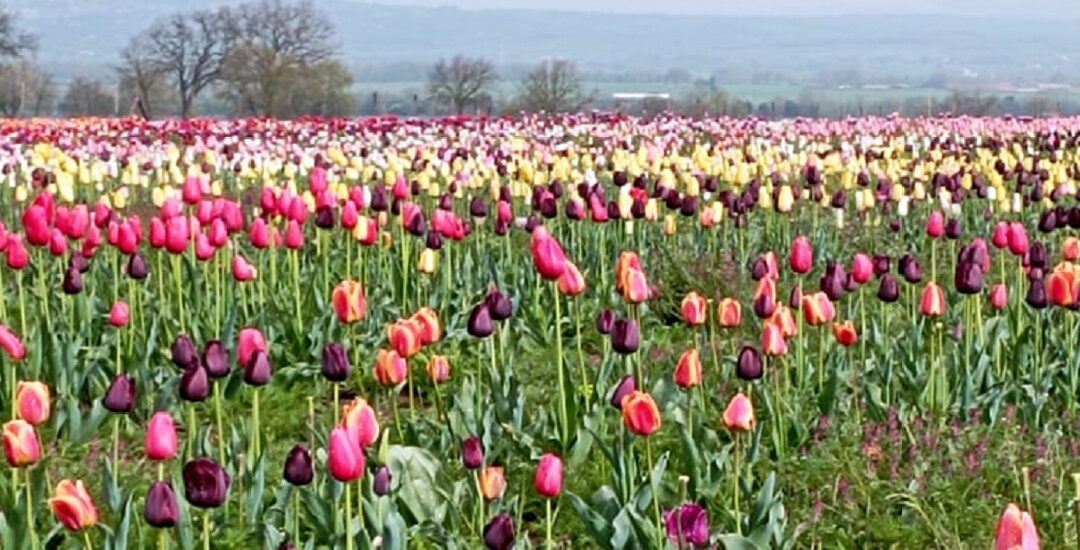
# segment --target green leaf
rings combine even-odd
[[[720,537],[718,541],[725,550],[764,550],[764,548],[747,538],[733,534],[727,534]]]

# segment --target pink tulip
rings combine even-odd
[[[337,480],[343,483],[348,483],[362,478],[365,466],[365,459],[361,449],[342,427],[337,427],[332,430],[328,446],[328,465],[332,476]]]
[[[855,255],[852,265],[851,274],[854,280],[860,284],[864,284],[870,281],[873,275],[873,263],[868,255],[860,253]]]
[[[1040,550],[1040,543],[1037,530],[1032,517],[1028,512],[1023,512],[1014,504],[1010,503],[997,524],[994,550]]]
[[[563,463],[560,457],[552,453],[547,453],[541,457],[536,473],[534,482],[534,486],[537,492],[541,495],[548,498],[553,498],[557,497],[561,494],[563,486]]]
[[[806,274],[812,269],[813,263],[813,249],[806,236],[798,236],[792,244],[790,259],[790,266],[793,272],[800,274]]]
[[[154,414],[148,424],[145,444],[147,457],[151,460],[160,461],[169,460],[176,455],[178,443],[174,422],[169,413],[162,411]]]
[[[118,328],[126,326],[130,319],[130,310],[128,304],[123,301],[116,301],[113,305],[110,312],[109,321],[111,325]]]
[[[238,254],[233,257],[231,266],[234,279],[239,282],[246,282],[255,280],[257,276],[257,269],[249,263],[242,255]]]
[[[926,232],[928,236],[935,239],[941,237],[944,232],[944,217],[941,211],[934,210],[931,214],[928,219],[926,227]]]
[[[741,392],[734,396],[723,414],[723,421],[726,428],[733,431],[744,432],[752,431],[755,424],[755,419],[751,400]]]

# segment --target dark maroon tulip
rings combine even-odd
[[[378,467],[373,478],[373,492],[379,496],[385,496],[390,495],[392,483],[392,475],[390,469],[385,465]]]
[[[492,518],[490,522],[485,526],[483,531],[484,543],[489,550],[509,550],[514,547],[515,537],[515,532],[514,521],[508,514],[499,514]]]
[[[188,462],[183,469],[183,477],[186,500],[193,506],[206,509],[219,507],[227,498],[231,479],[227,472],[215,461],[207,457],[199,457]]]
[[[135,280],[145,280],[149,275],[149,269],[148,264],[144,256],[140,253],[137,253],[130,256],[127,266],[127,272],[128,276]]]
[[[245,383],[256,387],[265,385],[269,383],[272,376],[272,368],[269,356],[264,350],[257,350],[249,362],[244,368],[244,379]]]
[[[849,292],[854,292],[858,290],[859,284],[857,280],[855,279],[853,274],[849,272],[847,275],[846,279],[844,279],[842,287],[844,291]]]
[[[615,171],[612,175],[612,180],[614,185],[620,187],[628,183],[628,177],[625,171]]]
[[[495,321],[503,321],[508,319],[512,316],[513,310],[513,306],[509,297],[504,293],[496,289],[492,289],[485,299],[491,318]]]
[[[1049,233],[1055,230],[1058,226],[1058,217],[1056,211],[1052,210],[1048,210],[1043,212],[1039,219],[1038,226],[1039,231],[1045,233]]]
[[[181,369],[185,369],[189,366],[198,361],[198,352],[194,343],[190,337],[185,334],[180,334],[173,342],[171,350],[173,363]]]
[[[112,380],[103,399],[103,406],[111,412],[121,414],[129,413],[134,407],[136,399],[136,383],[128,374],[120,374]]]
[[[433,229],[427,232],[425,239],[425,247],[432,250],[440,250],[443,246],[443,239],[440,233]]]
[[[83,289],[84,285],[82,273],[76,268],[69,268],[66,272],[63,280],[62,287],[65,294],[72,295],[79,294]]]
[[[596,326],[599,333],[603,335],[608,335],[613,331],[615,320],[615,315],[613,311],[609,309],[604,309],[599,312],[596,321]]]
[[[322,359],[322,373],[326,379],[332,382],[342,382],[348,379],[351,373],[351,364],[344,346],[340,343],[333,342],[326,345],[323,350]]]
[[[73,269],[78,270],[80,274],[84,274],[88,272],[90,268],[90,261],[80,253],[76,253],[69,256],[69,269]]]
[[[584,219],[585,215],[585,210],[583,204],[577,201],[571,200],[567,205],[565,210],[566,212],[567,218],[577,221]]]
[[[972,261],[958,263],[954,276],[954,280],[957,291],[963,294],[969,295],[976,294],[982,291],[983,287],[983,274],[981,265]]]
[[[462,442],[462,459],[465,469],[474,470],[481,468],[484,463],[484,447],[482,441],[478,438],[473,436],[466,439]]]
[[[768,265],[763,258],[757,258],[753,264],[751,270],[751,276],[754,281],[758,281],[765,277],[768,273]]]
[[[284,466],[283,477],[286,481],[295,486],[303,486],[311,483],[314,475],[312,458],[308,449],[304,445],[297,444],[290,451],[287,456]]]
[[[389,206],[386,194],[385,187],[377,185],[372,189],[370,207],[372,211],[379,212],[387,211]]]
[[[508,234],[510,229],[509,222],[502,219],[496,218],[493,229],[495,234],[500,237]]]
[[[756,316],[760,319],[765,319],[771,317],[775,311],[776,305],[771,294],[767,293],[762,293],[756,297],[752,303],[752,308]]]
[[[846,199],[847,201],[846,193],[842,190],[833,195],[830,203],[833,208],[840,209],[844,209],[846,205]]]
[[[744,346],[740,351],[736,366],[736,373],[739,378],[743,380],[752,381],[760,379],[763,375],[763,362],[760,352],[755,348],[751,346]]]
[[[1036,240],[1031,246],[1028,252],[1028,265],[1033,268],[1044,269],[1048,266],[1049,261],[1047,252],[1044,244]]]
[[[908,283],[913,284],[921,282],[923,278],[923,271],[922,267],[916,258],[910,254],[906,254],[900,258],[900,272],[903,277]]]
[[[229,373],[230,368],[230,364],[228,351],[222,342],[215,340],[207,343],[203,351],[202,358],[202,364],[211,379],[216,379],[224,377]]]
[[[202,402],[209,396],[210,390],[210,383],[208,374],[206,370],[199,362],[195,362],[188,367],[182,375],[179,382],[179,392],[181,399],[191,402]]]
[[[149,525],[156,528],[171,528],[178,524],[179,518],[179,506],[171,483],[163,481],[156,481],[151,486],[146,497],[144,512],[144,517]]]
[[[486,218],[489,212],[489,204],[481,197],[477,196],[472,199],[470,203],[470,215],[474,218]]]
[[[899,232],[903,228],[899,219],[894,219],[890,221],[889,226],[890,230],[895,233]]]
[[[798,312],[801,308],[801,302],[802,294],[800,286],[796,286],[791,289],[789,296],[789,307]]]
[[[1044,281],[1040,276],[1036,278],[1031,278],[1029,282],[1029,289],[1025,299],[1028,305],[1036,309],[1043,309],[1047,307],[1048,303],[1048,297]]]
[[[877,296],[882,302],[889,303],[895,303],[899,298],[899,286],[897,280],[889,272],[881,276]]]
[[[613,390],[610,402],[611,406],[619,410],[622,410],[622,403],[624,398],[634,392],[637,388],[635,376],[630,375],[625,375],[620,380]]]
[[[947,239],[954,240],[958,239],[962,233],[962,224],[960,219],[956,218],[951,218],[946,223],[944,230],[944,232]]]
[[[493,334],[494,328],[490,309],[486,301],[474,307],[469,316],[467,324],[467,332],[472,336],[478,338],[485,338]]]
[[[633,319],[620,319],[615,322],[611,337],[612,349],[618,353],[625,355],[632,354],[638,350],[640,346],[640,333],[637,321]]]

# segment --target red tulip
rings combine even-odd
[[[782,304],[778,304],[772,316],[769,318],[768,323],[776,325],[780,329],[782,337],[786,339],[794,337],[798,335],[798,326],[791,312],[790,308]]]
[[[554,281],[561,277],[566,267],[567,259],[561,245],[550,235],[545,227],[539,226],[533,230],[531,241],[531,247],[534,264],[539,274],[546,280]]]
[[[924,316],[931,317],[939,317],[945,314],[947,304],[945,298],[942,288],[934,282],[929,282],[923,292],[921,299],[920,310]]]
[[[382,349],[377,352],[375,371],[375,376],[379,383],[385,386],[395,386],[405,381],[408,375],[408,367],[405,359],[400,356],[396,351]]]
[[[22,218],[23,230],[28,243],[34,246],[43,246],[48,243],[52,233],[46,210],[40,206],[36,205],[32,205],[24,211]]]
[[[825,293],[820,291],[813,294],[803,296],[801,302],[801,308],[803,312],[805,322],[812,326],[817,326],[825,324],[832,321],[835,316],[835,308],[831,301]]]
[[[1059,269],[1050,274],[1047,283],[1047,290],[1051,303],[1058,306],[1066,307],[1074,304],[1077,300],[1077,295],[1080,294],[1080,283],[1074,270],[1066,269]]]
[[[73,482],[66,479],[60,482],[56,488],[54,495],[48,502],[55,516],[69,531],[81,531],[95,526],[99,520],[98,512],[90,496],[81,480]]]
[[[852,265],[851,274],[852,278],[859,284],[864,284],[870,281],[873,275],[873,263],[870,257],[865,254],[860,253],[855,255]]]
[[[684,352],[679,359],[674,374],[674,379],[677,385],[684,389],[688,389],[701,384],[702,380],[702,365],[699,353],[695,347]]]
[[[35,464],[41,459],[41,448],[39,439],[33,426],[24,420],[18,419],[7,422],[3,426],[2,435],[5,457],[9,465],[14,468],[19,468]]]
[[[148,424],[145,443],[147,457],[151,460],[162,461],[171,459],[176,455],[178,443],[174,422],[169,413],[162,411],[154,414]]]
[[[8,236],[6,250],[6,263],[8,267],[14,270],[21,270],[28,266],[29,262],[29,254],[18,234],[13,234]]]
[[[560,457],[552,453],[547,453],[541,457],[536,473],[534,481],[535,490],[541,495],[548,498],[553,498],[557,497],[561,494],[563,486],[563,463]]]
[[[10,358],[16,362],[20,362],[26,357],[26,350],[20,338],[7,327],[0,325],[0,347],[7,353]]]
[[[438,342],[441,338],[441,324],[437,313],[431,307],[423,307],[414,314],[410,319],[416,325],[421,344],[426,346]]]
[[[152,217],[150,221],[150,243],[153,248],[158,249],[165,247],[167,239],[167,230],[164,221],[160,218],[156,217]]]
[[[723,422],[725,427],[731,431],[740,432],[748,432],[753,430],[756,422],[751,401],[747,396],[740,392],[734,396],[725,410],[723,416]]]
[[[992,243],[996,249],[1003,249],[1009,246],[1009,236],[1010,230],[1008,222],[1000,221],[996,225],[992,237]]]
[[[49,243],[50,254],[55,257],[61,257],[65,255],[68,248],[67,239],[64,233],[58,229],[53,229],[50,236]]]
[[[354,280],[345,280],[338,284],[332,292],[332,303],[339,321],[346,324],[351,324],[364,319],[367,313],[366,300],[363,288],[359,282]]]
[[[1040,550],[1040,543],[1038,533],[1032,517],[1028,512],[1023,512],[1014,504],[1010,503],[997,524],[994,550]]]
[[[233,258],[231,264],[232,273],[236,281],[241,282],[247,282],[255,280],[257,277],[257,269],[252,265],[240,254],[236,254]]]
[[[364,455],[361,449],[342,427],[337,427],[332,430],[328,446],[328,465],[331,475],[340,482],[345,483],[356,481],[362,477],[366,464]]]
[[[1008,232],[1008,246],[1013,255],[1022,256],[1027,253],[1029,246],[1028,237],[1024,225],[1018,222],[1013,222],[1009,225]]]
[[[1008,296],[1007,293],[1007,288],[1005,284],[997,284],[992,287],[990,294],[990,301],[993,308],[998,311],[1004,310],[1007,305]]]
[[[842,323],[833,323],[833,333],[838,343],[845,347],[849,347],[855,344],[859,338],[852,320],[847,320]]]
[[[376,412],[365,399],[357,397],[343,408],[341,426],[349,436],[359,447],[366,448],[378,440],[380,433],[380,426]]]
[[[654,399],[650,394],[640,391],[634,391],[623,398],[622,405],[623,418],[626,426],[632,433],[643,436],[648,436],[659,430],[661,426],[661,417],[659,409]]]
[[[387,335],[389,343],[400,356],[406,358],[410,358],[420,351],[422,343],[419,332],[421,328],[418,323],[411,320],[400,320],[388,326]]]
[[[738,327],[741,323],[741,303],[731,298],[723,298],[718,305],[718,317],[720,326],[726,328],[731,328]]]
[[[929,216],[926,227],[926,232],[928,236],[935,239],[941,237],[944,232],[944,217],[941,211],[934,210]]]
[[[40,382],[30,382],[20,381],[17,385],[15,397],[15,410],[18,417],[35,426],[39,425],[47,421],[50,415],[50,392],[48,386]]]
[[[681,311],[683,319],[689,326],[699,326],[705,323],[708,317],[708,305],[704,297],[696,292],[691,292],[682,300],[681,307]]]
[[[256,353],[260,351],[267,352],[267,343],[263,334],[259,329],[252,327],[248,327],[241,330],[238,337],[238,361],[241,368],[247,367]]]
[[[186,251],[190,238],[190,221],[182,217],[176,217],[168,220],[165,224],[165,247],[171,253],[176,254],[180,254]]]
[[[800,274],[804,274],[809,273],[813,266],[813,249],[806,236],[798,236],[795,240],[792,245],[790,257],[790,266],[793,272]]]

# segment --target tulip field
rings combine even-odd
[[[0,474],[0,548],[295,548],[299,549],[722,548],[1067,548],[1080,542],[1080,198],[1080,119],[868,117],[835,121],[657,117],[596,113],[552,117],[145,121],[110,119],[0,121],[0,406],[6,469]]]

